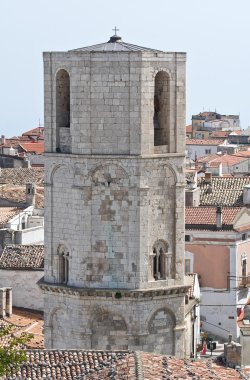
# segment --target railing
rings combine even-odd
[[[247,275],[242,277],[241,278],[240,286],[243,287],[250,287],[250,274]]]

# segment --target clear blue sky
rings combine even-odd
[[[0,0],[1,91],[0,96],[1,111],[0,126],[0,133],[10,137],[37,126],[40,119],[43,124],[43,76],[42,51],[67,50],[107,41],[112,32],[112,28],[117,25],[124,41],[131,43],[167,51],[186,51],[188,60],[187,65],[187,123],[190,123],[190,116],[203,110],[216,110],[222,113],[240,114],[242,127],[246,128],[250,123],[250,0],[244,0],[85,0]]]

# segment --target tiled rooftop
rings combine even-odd
[[[186,145],[214,145],[216,146],[222,144],[224,141],[224,139],[187,139],[186,141]]]
[[[0,184],[5,183],[15,185],[26,185],[26,183],[34,183],[38,185],[43,185],[44,177],[44,169],[42,168],[2,168],[0,174]]]
[[[44,245],[6,245],[0,258],[0,268],[3,269],[42,269],[44,266]]]
[[[243,190],[244,186],[250,184],[250,177],[232,177],[228,178],[218,177],[213,177],[211,184],[207,182],[205,178],[199,179],[199,184],[201,191],[200,201],[200,205],[205,206],[221,205],[222,206],[236,206],[238,207],[243,206]]]
[[[211,133],[210,138],[224,138],[228,137],[228,135],[233,131],[213,131],[215,132]]]
[[[44,127],[38,127],[33,129],[32,129],[23,133],[22,136],[39,136],[44,134]]]
[[[30,153],[40,154],[44,153],[44,142],[38,141],[40,142],[26,142],[18,144],[20,145],[20,146],[25,152]]]
[[[0,325],[11,325],[12,329],[11,333],[15,334],[25,332],[31,333],[35,336],[26,344],[27,348],[32,349],[43,349],[44,345],[44,340],[43,329],[44,323],[42,314],[38,312],[33,312],[13,307],[13,313],[10,317],[0,318]],[[0,342],[1,345],[8,341],[8,336],[3,339],[5,340]]]
[[[13,217],[19,213],[20,213],[21,209],[20,208],[12,207],[0,207],[0,227],[3,228],[5,224],[9,222]]]
[[[250,157],[250,150],[248,150],[242,151],[244,150],[240,151],[234,154],[237,156],[248,157]]]
[[[199,228],[205,229],[203,228],[212,229],[216,229],[216,207],[186,207],[185,212],[185,220],[186,228],[194,228],[201,229]],[[239,207],[222,207],[222,229],[233,229],[233,222],[235,218],[242,208]]]
[[[245,161],[247,158],[243,156],[236,155],[222,154],[215,154],[211,155],[205,156],[199,158],[198,161],[200,163],[208,163],[210,167],[212,163],[221,163],[225,166],[230,166],[238,164],[241,162]]]
[[[27,380],[29,379],[40,380],[44,379],[59,380],[105,380],[109,379],[118,380],[193,380],[206,380],[210,379],[223,380],[232,380],[243,379],[242,374],[233,369],[226,368],[214,362],[203,360],[194,361],[178,359],[174,357],[141,352],[115,352],[72,350],[35,350],[27,352],[28,361],[22,366],[20,370],[7,377],[8,380],[17,379]]]
[[[16,203],[21,205],[25,203],[26,201],[26,186],[1,185],[0,190],[0,199],[11,202],[16,202]],[[38,208],[43,208],[44,206],[44,187],[42,186],[38,187],[37,185],[36,189],[35,206]]]

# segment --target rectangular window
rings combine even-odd
[[[242,235],[242,240],[247,240],[247,234],[245,233],[243,234]]]
[[[205,149],[205,154],[211,154],[211,149]]]
[[[191,240],[191,236],[189,235],[185,235],[185,240],[186,242],[190,242]]]

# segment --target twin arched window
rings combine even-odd
[[[168,251],[168,245],[165,241],[161,240],[158,240],[154,245],[152,251],[150,255],[151,258],[150,263],[151,280],[164,280],[171,275],[171,255]]]

